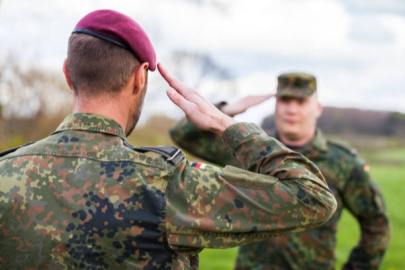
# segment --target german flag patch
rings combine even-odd
[[[191,165],[191,167],[201,168],[202,169],[206,168],[207,165],[203,163],[196,162],[192,162]]]

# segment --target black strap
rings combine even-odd
[[[159,154],[163,156],[167,161],[172,163],[176,166],[185,156],[185,154],[179,148],[172,146],[168,146],[146,147],[136,147],[132,145],[128,142],[124,140],[124,145],[138,152],[144,153],[149,152],[154,152]],[[28,146],[35,143],[35,141],[33,141],[20,146],[9,149],[2,152],[0,152],[0,158],[16,151],[21,148]]]
[[[2,157],[14,152],[21,148],[32,144],[36,142],[34,141],[32,142],[30,142],[20,146],[9,149],[2,152],[0,152],[0,157]]]
[[[124,145],[138,152],[144,153],[149,152],[154,152],[159,154],[163,156],[167,161],[172,163],[176,166],[185,156],[185,154],[179,148],[172,146],[166,146],[146,147],[136,147],[132,145],[128,142],[124,140]]]
[[[81,33],[91,35],[109,42],[121,47],[132,52],[131,48],[127,45],[112,38],[102,34],[86,29],[80,28],[76,28],[72,31],[72,35],[74,33]]]

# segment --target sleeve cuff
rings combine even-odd
[[[252,123],[237,123],[228,127],[224,132],[222,136],[222,139],[225,145],[232,154],[233,154],[236,149],[241,143],[246,138],[256,134],[264,135],[268,135],[257,125]]]
[[[226,101],[222,101],[213,105],[218,109],[219,109],[220,111],[223,106],[228,104]]]

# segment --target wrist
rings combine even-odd
[[[219,121],[218,122],[218,126],[211,130],[219,136],[223,136],[222,135],[226,129],[232,125],[238,123],[234,119],[224,114],[221,120]]]
[[[237,148],[238,148],[242,141],[244,141],[248,138],[252,138],[252,135],[256,134],[257,136],[267,135],[260,127],[255,124],[243,122],[237,122],[237,123],[227,128],[222,135],[222,139],[225,145],[230,152],[236,157],[235,152]],[[239,153],[242,154],[244,153]]]

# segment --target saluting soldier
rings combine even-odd
[[[236,122],[230,117],[222,113],[193,90],[182,84],[161,65],[157,67],[171,87],[167,91],[169,98],[184,111],[189,120],[197,127],[211,131],[223,138],[225,147],[244,165],[244,169],[230,166],[223,168],[188,161],[181,150],[171,146],[159,147],[133,147],[126,140],[138,121],[147,87],[148,70],[154,71],[157,66],[155,52],[147,35],[135,21],[126,15],[110,10],[97,10],[87,15],[79,21],[69,39],[67,60],[63,63],[63,71],[73,95],[73,114],[68,115],[52,135],[44,139],[0,154],[0,269],[198,269],[198,253],[204,248],[222,248],[238,246],[282,234],[314,227],[322,224],[330,218],[336,207],[336,202],[318,168],[308,160],[267,135],[256,125]]]
[[[288,73],[279,75],[276,97],[275,116],[276,138],[293,150],[301,153],[312,161],[322,172],[338,203],[337,211],[328,222],[317,228],[307,231],[274,238],[240,247],[235,269],[255,269],[259,270],[274,269],[280,270],[291,269],[317,269],[322,270],[335,269],[336,258],[335,251],[337,226],[343,209],[347,209],[356,219],[360,227],[361,237],[357,244],[352,250],[349,257],[344,265],[343,269],[378,269],[390,241],[390,227],[384,200],[379,188],[370,175],[368,165],[359,157],[354,149],[336,142],[326,139],[316,124],[318,118],[322,112],[322,107],[317,96],[316,78],[310,74],[302,73]],[[239,160],[235,159],[223,146],[218,136],[210,132],[202,131],[191,124],[184,119],[171,130],[172,137],[180,146],[194,154],[212,162],[223,165],[231,164],[235,166],[243,167]],[[232,104],[222,103],[218,105],[222,112],[233,116],[275,95],[248,96]]]

